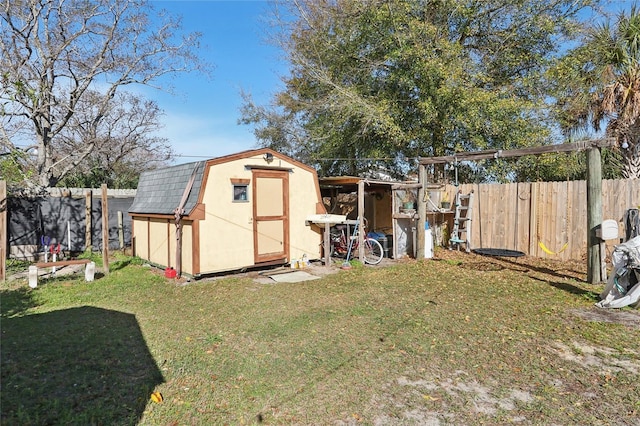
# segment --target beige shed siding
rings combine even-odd
[[[153,263],[170,266],[173,265],[167,265],[169,252],[168,221],[165,219],[152,219],[149,220],[149,246],[150,248],[148,260]]]
[[[205,206],[205,220],[200,222],[200,273],[208,273],[245,267],[254,265],[253,200],[252,186],[250,182],[247,202],[233,202],[233,187],[231,179],[253,179],[252,172],[247,166],[256,165],[265,166],[262,155],[217,164],[207,169],[205,178],[206,184],[204,189],[202,201]],[[310,258],[321,258],[320,248],[321,234],[305,224],[306,217],[315,213],[315,206],[320,201],[314,174],[276,157],[269,166],[292,168],[289,178],[289,198],[290,248],[291,258],[300,258],[304,253]]]
[[[132,220],[132,227],[134,234],[134,255],[135,255],[143,259],[148,259],[149,255],[149,251],[148,240],[149,236],[148,231],[148,222],[147,218],[133,217]]]
[[[145,217],[134,217],[135,247],[135,255],[163,267],[176,267],[175,257],[176,249],[175,226],[173,220],[161,219],[149,219]],[[183,249],[182,254],[182,272],[188,274],[193,274],[193,254],[191,249],[193,241],[193,231],[192,222],[188,221],[183,223],[182,240]]]
[[[321,197],[319,193],[319,187],[315,175],[303,169],[289,165],[283,167],[291,167],[293,170],[289,180],[290,198],[289,208],[291,233],[290,231],[290,250],[292,259],[299,259],[305,254],[311,259],[317,259],[321,258],[321,244],[322,240],[320,229],[316,227],[306,226],[305,221],[308,216],[316,213],[315,207],[317,203],[321,203]]]
[[[233,202],[233,186],[230,179],[251,179],[251,170],[244,170],[244,162],[240,159],[239,164],[235,162],[218,164],[205,170],[205,180],[206,184],[202,198],[205,208],[205,218],[200,224],[200,272],[212,272],[243,267],[253,264],[252,202]],[[249,184],[249,201],[253,195]]]
[[[182,273],[193,274],[193,249],[192,251],[193,243],[193,229],[192,222],[184,222],[182,228],[182,260],[181,265]],[[172,260],[175,256],[175,245],[172,254]],[[176,241],[175,236],[172,240]],[[174,228],[174,233],[175,231],[175,225]]]

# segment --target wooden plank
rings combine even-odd
[[[498,237],[497,248],[511,248],[509,230],[512,226],[512,219],[509,214],[510,208],[509,203],[504,201],[509,199],[510,185],[507,184],[503,189],[504,193],[501,195],[499,190],[500,188],[496,185],[493,186],[494,189],[492,199],[493,204],[497,206],[498,215],[494,219],[495,221],[496,237]],[[506,197],[501,200],[501,196]]]
[[[566,213],[566,195],[563,190],[563,185],[566,186],[565,182],[546,182],[540,184],[541,191],[538,194],[539,199],[537,207],[539,217],[536,219],[538,223],[536,237],[536,243],[539,249],[538,254],[539,257],[560,259],[566,256],[565,252],[568,248],[563,249],[566,239],[565,219]],[[540,244],[544,245],[549,251],[549,253],[540,248]]]
[[[531,189],[531,182],[523,182],[517,184],[516,197],[517,197],[516,202],[517,227],[516,232],[517,236],[516,241],[516,250],[526,253],[529,251],[530,235],[529,231],[530,225],[530,217]]]
[[[569,210],[570,206],[569,182],[565,180],[562,182],[556,182],[556,204],[555,237],[556,242],[555,251],[563,250],[558,254],[558,258],[565,260],[569,259],[571,241],[569,237],[570,214],[571,214]]]
[[[586,253],[586,240],[584,232],[586,228],[586,221],[587,217],[586,212],[586,180],[573,181],[572,198],[572,212],[571,229],[572,227],[571,237],[573,242],[573,246],[571,256],[572,259],[582,259]]]
[[[541,189],[538,195],[538,200],[537,223],[536,242],[538,253],[538,257],[547,258],[548,256],[540,247],[540,242],[545,242],[549,233],[548,228],[548,194],[550,187],[545,183],[541,183],[540,188]]]
[[[418,189],[417,211],[419,219],[418,218],[417,233],[417,239],[416,258],[421,259],[425,258],[425,233],[426,211],[425,187],[426,185],[426,171],[425,166],[419,164],[419,179],[420,185]]]
[[[420,183],[398,183],[400,184],[395,184],[391,185],[391,189],[422,189],[424,184]]]
[[[107,188],[107,184],[102,184],[101,189],[101,196],[102,218],[102,247],[103,269],[105,274],[109,274],[109,263],[108,259],[109,253],[109,236],[108,213],[108,207]]]
[[[574,196],[575,200],[572,219],[575,224],[575,227],[573,237],[579,244],[573,253],[573,259],[584,259],[587,252],[587,242],[585,230],[587,229],[587,188],[586,181],[582,180],[575,183],[577,187]]]
[[[595,236],[596,228],[602,223],[602,168],[601,153],[599,148],[592,148],[587,151],[587,282],[592,284],[601,282],[600,255],[599,238]]]
[[[557,250],[557,242],[555,241],[556,235],[556,225],[555,220],[557,213],[556,203],[557,191],[555,183],[550,182],[546,184],[547,188],[543,193],[544,194],[543,213],[543,231],[541,235],[541,241],[545,243],[549,249],[553,251]],[[545,253],[544,257],[549,258],[554,256]]]
[[[92,261],[89,259],[73,259],[71,260],[67,260],[51,262],[43,262],[35,263],[35,266],[39,268],[53,267],[62,266],[66,266],[80,264],[87,264]]]
[[[529,249],[526,253],[533,256],[538,256],[537,234],[538,222],[538,203],[540,188],[540,182],[535,182],[531,184],[530,191],[530,201],[529,224]]]
[[[475,161],[496,158],[508,158],[519,157],[529,155],[538,155],[546,153],[557,153],[564,152],[581,151],[593,148],[611,147],[615,143],[615,139],[611,138],[605,138],[603,139],[589,140],[570,143],[550,145],[508,150],[492,150],[464,152],[456,153],[455,155],[436,157],[427,157],[419,159],[419,164],[426,165],[434,164],[453,163],[460,161]]]
[[[397,237],[398,233],[396,232],[397,222],[396,218],[393,217],[393,214],[398,211],[399,207],[398,206],[396,194],[396,190],[392,190],[391,194],[392,204],[391,209],[392,207],[392,230],[393,248],[392,246],[393,252],[393,258],[398,260],[398,250]]]
[[[572,236],[572,225],[575,207],[572,195],[573,182],[566,180],[560,183],[560,191],[559,195],[560,211],[562,214],[560,224],[559,223],[561,233],[560,235],[562,246],[567,245],[567,248],[562,253],[562,260],[570,260],[572,257],[573,248],[576,241]]]
[[[92,250],[92,190],[87,190],[85,194],[85,250]]]
[[[498,232],[496,228],[496,223],[495,219],[498,213],[498,207],[495,202],[495,191],[491,189],[497,187],[487,184],[485,187],[485,196],[487,200],[485,207],[486,216],[484,220],[486,231],[485,236],[486,235],[484,247],[492,248],[496,246],[498,238]]]
[[[517,241],[518,213],[517,209],[518,205],[517,201],[518,197],[517,191],[518,187],[517,183],[509,183],[507,186],[507,195],[504,199],[506,206],[505,235],[505,241],[504,246],[513,250],[517,250]]]
[[[118,230],[119,248],[122,250],[124,247],[124,239],[123,212],[118,210],[117,215]]]
[[[553,182],[553,187],[554,187],[552,204],[554,205],[552,212],[552,226],[553,224],[552,237],[554,244],[553,251],[557,253],[557,254],[553,256],[556,260],[562,259],[564,261],[568,253],[568,245],[563,251],[563,248],[567,242],[566,227],[566,203],[567,205],[566,196],[564,190],[566,187],[566,181],[561,182]]]
[[[552,258],[561,257],[563,253],[559,253],[562,248],[561,235],[561,219],[559,216],[560,212],[559,187],[559,182],[548,182],[549,191],[546,191],[545,220],[545,231],[542,237],[543,241],[549,250],[556,254],[551,254],[545,253],[547,257]]]
[[[479,184],[476,193],[476,207],[477,219],[475,228],[477,232],[477,237],[474,241],[474,247],[485,248],[483,247],[488,247],[486,238],[487,232],[486,233],[487,225],[485,219],[488,205],[487,200],[486,193],[486,189],[485,185]]]

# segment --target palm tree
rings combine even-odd
[[[607,136],[615,138],[622,161],[621,173],[624,178],[640,178],[640,12],[635,3],[628,13],[621,12],[618,16],[614,27],[608,22],[597,26],[587,33],[586,42],[565,57],[564,71],[572,71],[563,75],[563,94],[558,103],[561,108],[561,123],[566,130],[573,131],[590,127],[599,132],[603,127]]]

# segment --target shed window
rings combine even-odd
[[[234,184],[233,187],[233,201],[241,202],[245,202],[248,201],[248,185],[246,184]]]
[[[250,183],[250,179],[240,178],[231,178],[230,181],[233,187],[233,202],[248,202],[249,198],[248,197],[248,187]]]

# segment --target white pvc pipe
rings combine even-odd
[[[38,270],[37,266],[33,265],[31,265],[30,267],[29,265],[28,275],[29,287],[33,288],[37,288],[38,274]]]

